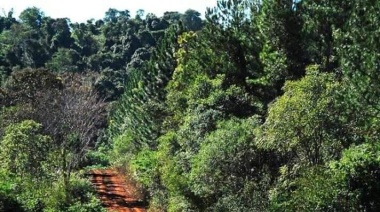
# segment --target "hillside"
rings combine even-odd
[[[0,69],[1,73],[0,106],[0,211],[105,211],[104,205],[117,199],[99,195],[86,176],[89,170],[119,170],[138,189],[145,211],[380,211],[380,144],[378,140],[380,103],[379,75],[380,45],[378,24],[380,19],[380,4],[369,1],[314,0],[284,1],[219,0],[216,8],[209,8],[203,21],[197,11],[189,10],[184,13],[168,12],[161,17],[150,14],[129,17],[129,11],[110,9],[102,20],[91,20],[86,23],[71,23],[66,19],[54,19],[47,17],[38,8],[28,8],[16,19],[10,14],[0,17]],[[118,174],[113,173],[109,180],[113,181]]]

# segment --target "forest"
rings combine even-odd
[[[190,9],[185,12],[165,12],[161,17],[140,10],[131,18],[130,11],[110,8],[101,20],[90,19],[85,23],[72,23],[66,18],[52,18],[36,7],[25,9],[17,19],[11,11],[0,16],[0,211],[47,212],[106,211],[85,174],[93,168],[114,167],[127,176],[138,186],[149,211],[227,211],[380,211],[380,141],[380,100],[380,61],[380,1],[322,0],[217,0],[216,8],[208,8],[203,19],[198,11]]]

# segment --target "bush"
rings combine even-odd
[[[101,151],[97,150],[98,151],[89,151],[86,155],[86,160],[84,164],[82,165],[89,167],[95,167],[93,166],[100,167],[106,167],[110,165],[109,159],[106,153],[105,153]]]
[[[5,212],[21,212],[25,211],[22,207],[22,205],[17,201],[16,197],[6,191],[2,190],[2,188],[0,188],[0,211]]]
[[[73,175],[70,181],[69,187],[65,189],[63,181],[59,181],[53,184],[53,186],[48,195],[45,201],[46,207],[46,211],[52,212],[59,211],[76,211],[80,212],[82,211],[97,212],[101,212],[105,210],[101,207],[101,202],[96,198],[95,191],[90,182],[86,179],[82,178],[78,175]]]

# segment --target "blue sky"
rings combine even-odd
[[[47,16],[54,18],[68,17],[73,22],[84,22],[89,19],[93,18],[96,19],[100,19],[104,17],[104,13],[110,8],[114,8],[120,10],[124,10],[126,9],[130,11],[133,16],[138,9],[144,9],[146,15],[149,12],[156,14],[158,16],[162,16],[165,11],[176,11],[183,12],[190,8],[198,11],[203,15],[206,10],[206,7],[212,7],[216,5],[216,0],[0,0],[0,9],[6,12],[13,8],[15,13],[14,16],[17,17],[25,9],[29,7],[35,6],[41,9],[45,14]]]

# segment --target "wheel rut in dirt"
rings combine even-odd
[[[125,178],[114,169],[101,169],[89,171],[90,179],[95,188],[102,203],[107,210],[111,212],[146,212],[146,204],[140,199],[135,194],[135,190],[134,186],[129,183],[126,183]]]

